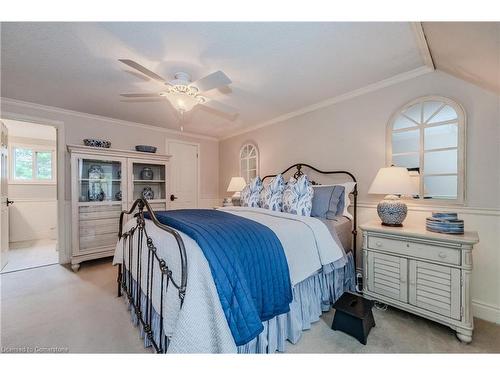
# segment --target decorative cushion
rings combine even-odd
[[[283,191],[285,187],[285,182],[283,176],[280,174],[271,179],[268,185],[263,188],[260,195],[260,207],[262,208],[269,209],[275,211],[282,211],[283,201]]]
[[[259,207],[259,203],[260,193],[263,187],[262,180],[257,176],[249,182],[241,192],[241,197],[240,201],[242,206],[247,207]]]
[[[315,185],[313,187],[314,193],[312,201],[312,206],[311,217],[331,218],[337,215],[342,215],[344,205],[343,198],[344,187],[339,185]]]
[[[314,195],[314,191],[306,175],[302,175],[296,182],[292,177],[287,184],[283,193],[283,211],[303,216],[310,216],[312,208],[312,200]]]

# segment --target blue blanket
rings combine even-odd
[[[289,305],[293,298],[287,261],[280,241],[271,229],[255,221],[217,210],[193,210],[158,211],[154,213],[160,222],[184,233],[196,241],[207,259],[230,330],[237,346],[246,344],[264,330],[262,322],[289,311]]]

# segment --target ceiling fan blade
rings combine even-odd
[[[120,94],[120,96],[130,98],[149,98],[160,97],[159,93],[126,93],[124,94]]]
[[[156,97],[158,98],[130,98],[120,99],[120,102],[125,103],[145,103],[162,102],[166,102],[166,99],[165,99],[161,97]]]
[[[199,104],[199,106],[204,107],[210,110],[221,113],[229,117],[230,118],[234,119],[238,116],[238,112],[235,108],[214,100],[209,100],[208,102],[201,104]]]
[[[217,71],[197,80],[198,81],[192,82],[190,86],[194,86],[198,88],[200,92],[208,91],[209,90],[223,86],[229,85],[232,81],[226,74],[221,71]]]
[[[162,77],[148,69],[134,61],[129,59],[119,59],[119,61],[137,70],[143,74],[151,78],[161,82],[165,82],[166,80]]]

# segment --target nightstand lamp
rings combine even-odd
[[[387,196],[377,205],[377,212],[382,222],[382,225],[400,227],[407,216],[407,206],[400,198],[401,194],[410,196],[418,194],[417,192],[407,169],[403,167],[393,167],[380,168],[368,191],[368,194],[383,194]]]
[[[240,205],[241,191],[245,188],[246,184],[246,183],[243,177],[232,177],[230,181],[230,183],[227,189],[227,192],[232,192],[234,193],[232,197],[232,204],[235,205]]]

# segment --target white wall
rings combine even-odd
[[[499,96],[441,72],[434,72],[310,112],[284,121],[224,140],[220,142],[220,196],[226,196],[225,188],[231,177],[239,174],[238,155],[240,147],[248,141],[255,143],[260,150],[260,176],[276,173],[297,162],[305,162],[325,170],[341,169],[351,171],[358,179],[360,195],[359,222],[377,218],[375,206],[380,197],[367,195],[367,190],[379,168],[385,165],[385,148],[386,126],[391,116],[397,109],[416,97],[428,95],[440,95],[453,98],[464,106],[467,116],[466,205],[453,208],[465,219],[466,230],[478,230],[481,241],[474,249],[473,295],[475,315],[500,323],[500,135]],[[423,225],[425,217],[436,207],[411,205],[408,221]]]
[[[17,182],[10,178],[8,183],[9,199],[15,201],[9,210],[9,240],[14,248],[16,243],[30,241],[57,239],[57,191],[55,183],[34,184]],[[3,120],[9,130],[9,144],[20,143],[24,145],[46,146],[51,149],[55,149],[56,143],[56,131],[53,127],[8,120]],[[12,155],[8,155],[12,164]]]
[[[179,132],[172,132],[165,129],[70,111],[2,98],[0,105],[1,111],[0,117],[17,117],[35,119],[41,123],[43,118],[48,123],[53,122],[64,126],[64,137],[63,144],[82,144],[83,138],[101,138],[111,140],[112,148],[128,150],[133,150],[136,144],[146,144],[156,146],[159,153],[165,153],[166,139],[178,139],[200,143],[200,198],[199,203],[201,207],[211,207],[218,202],[219,189],[218,162],[219,152],[217,139],[186,135]],[[68,263],[71,245],[70,202],[71,198],[70,177],[70,159],[67,151],[63,150],[65,157],[65,166],[64,170],[65,178],[64,194],[66,222],[60,224],[64,227],[65,238],[65,248],[63,260]]]

